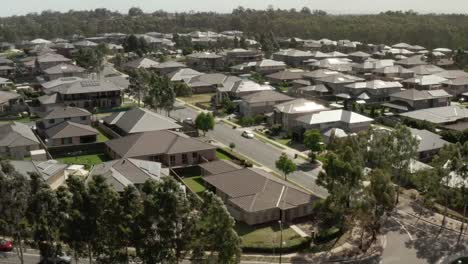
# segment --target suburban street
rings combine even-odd
[[[279,172],[275,167],[275,163],[282,153],[282,150],[269,144],[263,142],[255,138],[253,139],[248,139],[241,136],[243,130],[242,128],[234,129],[232,127],[221,122],[217,122],[213,131],[209,131],[206,136],[211,139],[218,141],[227,146],[231,143],[236,144],[235,151],[236,151],[247,157],[272,170]],[[289,180],[311,191],[315,194],[321,197],[326,197],[326,190],[314,183],[321,168],[312,168],[308,162],[300,158],[295,159],[295,161],[298,165],[298,171],[287,176]],[[191,118],[195,119],[198,113],[197,111],[189,107],[184,107],[179,104],[176,110],[171,112],[170,116],[175,119],[179,120],[183,120],[186,118]]]

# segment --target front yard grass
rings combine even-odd
[[[71,165],[75,164],[78,165],[85,165],[86,168],[89,169],[94,165],[100,164],[106,161],[110,160],[108,156],[104,154],[93,154],[91,155],[83,155],[79,156],[69,157],[58,158],[57,160],[63,163]]]
[[[278,223],[274,223],[270,225],[266,226],[250,226],[241,222],[237,222],[235,227],[236,231],[241,238],[242,242],[242,247],[255,248],[265,248],[269,249],[274,248],[279,248],[281,231]],[[283,248],[289,247],[296,246],[304,242],[308,238],[303,238],[287,225],[283,225]]]
[[[183,178],[182,180],[186,186],[187,185],[194,193],[199,194],[205,191],[206,189],[204,185],[203,186],[203,181],[201,178],[201,176],[194,176],[196,177],[191,177]]]
[[[230,157],[223,153],[219,151],[216,151],[216,157],[221,160],[233,160]]]

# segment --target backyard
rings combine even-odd
[[[58,158],[57,160],[61,162],[66,164],[70,164],[85,165],[86,168],[89,169],[94,165],[103,163],[104,162],[109,160],[108,156],[104,154],[93,154],[89,155],[83,155],[79,156],[67,157]]]
[[[191,190],[197,194],[199,194],[205,191],[206,189],[204,185],[203,186],[203,181],[201,178],[201,176],[195,176],[193,177],[188,177],[183,179],[184,184],[188,186]]]

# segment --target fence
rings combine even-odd
[[[96,122],[95,125],[96,126],[107,136],[110,138],[114,139],[116,138],[120,138],[121,136],[116,132],[109,127],[104,124],[100,122]]]
[[[100,154],[105,153],[106,147],[106,145],[102,142],[98,142],[100,143],[93,143],[76,145],[60,146],[48,147],[48,152],[54,157],[69,157],[85,155]]]

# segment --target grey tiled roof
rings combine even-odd
[[[107,124],[114,125],[121,129],[123,131],[128,134],[151,131],[165,130],[169,130],[181,128],[181,126],[177,124],[173,121],[167,118],[152,111],[146,109],[140,108],[134,108],[130,110],[125,112],[118,112],[106,117],[103,119]]]
[[[269,102],[282,102],[287,101],[295,99],[291,97],[281,93],[274,91],[261,91],[255,93],[246,95],[241,97],[242,100],[248,103]]]
[[[4,147],[9,146],[7,147],[27,146],[39,144],[39,141],[33,132],[30,127],[25,124],[16,122],[12,122],[10,123],[0,124],[0,146]]]
[[[43,118],[44,120],[53,119],[64,118],[68,118],[86,116],[91,116],[91,113],[85,109],[80,108],[76,107],[64,106],[66,107],[56,107],[49,111]]]
[[[452,123],[458,120],[464,119],[468,118],[468,109],[464,107],[460,106],[448,106],[444,107],[440,107],[424,109],[409,112],[400,114],[402,116],[420,120],[425,120],[437,124]]]
[[[77,137],[94,135],[98,135],[99,133],[98,131],[90,126],[67,121],[61,123],[47,129],[45,133],[49,139],[57,139],[62,138]]]
[[[74,73],[81,73],[85,71],[85,69],[81,67],[71,64],[62,63],[62,64],[57,65],[44,70],[45,73],[48,74],[55,74]]]
[[[169,154],[198,152],[197,151],[216,149],[216,147],[198,140],[176,132],[165,130],[153,131],[133,134],[122,138],[110,140],[105,143],[109,148],[120,156],[125,158],[145,156],[148,155]]]

